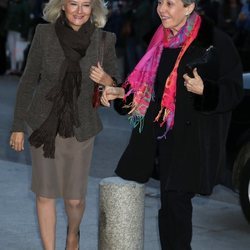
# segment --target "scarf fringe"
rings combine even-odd
[[[58,133],[61,137],[65,138],[74,137],[74,126],[79,128],[80,124],[77,104],[77,100],[80,93],[81,83],[81,73],[76,72],[70,73],[75,69],[79,68],[79,64],[74,62],[71,66],[66,63],[62,65],[63,69],[65,65],[69,66],[64,69],[71,71],[69,72],[66,71],[62,82],[54,86],[46,96],[47,100],[54,102],[50,113],[48,117],[41,126],[30,135],[29,141],[31,145],[37,148],[43,145],[44,157],[49,158],[54,158],[55,148],[55,138]]]
[[[55,135],[50,134],[52,133],[48,127],[48,123],[44,122],[39,129],[36,129],[30,136],[28,140],[29,140],[30,145],[35,147],[38,148],[42,146],[43,146],[43,154],[45,158],[49,158],[53,159],[54,158],[55,150]],[[50,121],[52,119],[55,119],[55,117],[50,117]],[[55,121],[54,126],[55,127],[56,125],[57,123]],[[56,130],[55,128],[53,129]]]
[[[159,120],[161,116],[164,109],[164,107],[160,107],[162,108],[160,110],[155,118],[154,122],[159,122]]]
[[[29,138],[29,141],[31,145],[37,148],[43,145],[44,157],[49,158],[54,158],[55,148],[55,140],[58,133],[62,138],[74,137],[74,127],[80,127],[80,122],[78,110],[78,99],[81,89],[82,73],[80,65],[80,60],[85,54],[91,40],[91,36],[95,30],[95,26],[89,21],[81,27],[77,33],[67,25],[66,19],[65,15],[61,15],[56,21],[55,26],[55,30],[60,43],[65,55],[65,59],[60,67],[60,72],[58,82],[50,90],[46,97],[47,100],[53,103],[50,114],[40,127],[33,132]]]
[[[166,136],[169,130],[170,130],[170,126],[169,128],[166,122],[165,124],[166,128],[164,133],[163,134],[163,135],[157,137],[158,140],[165,139],[166,139]]]
[[[152,39],[146,53],[138,63],[133,71],[128,77],[123,85],[126,91],[124,101],[129,94],[134,94],[132,109],[129,114],[131,114],[131,123],[134,127],[140,124],[140,129],[143,127],[142,122],[147,110],[153,95],[156,73],[157,72],[163,47],[176,48],[182,47],[180,52],[175,62],[173,69],[165,83],[165,89],[164,87],[161,103],[161,108],[154,121],[157,121],[161,127],[166,123],[166,131],[162,137],[165,137],[166,133],[173,127],[174,123],[176,93],[177,71],[181,60],[184,54],[192,42],[197,36],[201,21],[200,17],[195,11],[189,17],[186,23],[180,31],[177,36],[173,37],[169,29],[164,29],[162,25],[159,26]]]
[[[74,135],[73,125],[75,125],[75,118],[69,107],[68,106],[68,111],[63,114],[62,117],[61,121],[60,121],[58,129],[58,133],[61,137],[66,138],[73,137]]]
[[[158,140],[159,138],[159,140],[164,138],[165,140],[166,138],[166,136],[169,130],[172,129],[172,128],[174,124],[174,112],[170,112],[172,111],[165,108],[164,109],[164,114],[162,120],[161,124],[160,122],[160,127],[162,127],[165,123],[166,128],[164,133],[163,134],[163,135],[157,137]],[[162,113],[163,109],[160,109],[162,110],[159,113],[163,114]],[[161,115],[158,114],[159,118]]]
[[[123,105],[123,108],[129,109],[130,107],[132,110],[133,102],[131,102],[128,104]]]
[[[43,147],[44,154],[43,154],[45,158],[49,158],[51,159],[55,158],[55,140],[53,138],[49,138],[51,139],[45,143]]]
[[[144,125],[144,117],[142,116],[134,115],[130,115],[128,119],[130,124],[131,124],[133,128],[137,127],[139,124],[139,133],[141,133],[143,129]]]

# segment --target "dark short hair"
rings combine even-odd
[[[185,7],[193,3],[197,3],[197,0],[182,0],[183,3]]]

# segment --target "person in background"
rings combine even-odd
[[[7,64],[6,47],[6,34],[5,25],[7,8],[8,4],[8,0],[0,0],[0,56],[0,75],[3,75],[5,72],[7,68]]]
[[[250,0],[247,0],[243,5],[240,11],[237,22],[237,27],[240,32],[241,32],[241,44],[239,44],[239,46],[244,48],[250,50]]]
[[[36,195],[37,213],[41,237],[44,249],[49,250],[56,249],[56,198],[63,198],[68,221],[66,245],[67,250],[79,249],[80,231],[80,224],[84,213],[88,174],[90,167],[95,136],[103,129],[96,107],[93,107],[94,83],[110,86],[114,84],[114,77],[116,77],[115,35],[101,30],[106,22],[107,9],[103,0],[50,0],[44,7],[44,18],[50,23],[37,26],[29,53],[26,66],[19,85],[17,93],[12,131],[10,138],[10,146],[16,151],[24,151],[24,134],[27,125],[28,130],[32,162],[32,180],[31,189]],[[100,47],[102,47],[102,57],[100,57]]]
[[[33,3],[32,14],[32,26],[35,28],[39,23],[43,23],[47,22],[43,19],[43,11],[44,5],[49,1],[47,0],[36,0],[34,4]]]
[[[129,114],[129,119],[134,128],[127,147],[121,157],[115,170],[116,174],[122,178],[142,183],[146,183],[152,175],[160,179],[161,205],[158,216],[160,241],[162,250],[191,250],[192,230],[192,199],[196,194],[211,195],[214,186],[220,182],[220,172],[224,168],[226,156],[225,145],[232,111],[241,99],[243,94],[242,81],[242,68],[239,56],[229,36],[215,27],[212,21],[196,13],[196,0],[158,0],[157,11],[162,23],[156,31],[145,54],[128,77],[123,85],[119,87],[106,87],[101,98],[102,104],[106,106],[110,106],[109,100],[114,100],[114,107],[121,114]]]
[[[124,39],[123,34],[123,26],[125,18],[130,6],[128,1],[120,0],[113,0],[108,2],[109,10],[109,16],[108,21],[105,27],[104,26],[104,30],[109,31],[115,33],[117,39],[116,44],[116,52],[118,59],[119,66],[118,67],[120,72],[120,76],[124,79],[125,78],[124,69],[125,62],[124,61],[125,55],[126,39]]]
[[[219,21],[218,22],[218,26],[224,31],[232,37],[236,34],[237,28],[236,24],[240,11],[242,7],[242,4],[240,0],[224,0],[221,5],[220,8],[218,17]]]
[[[7,32],[7,46],[9,54],[10,60],[10,69],[8,69],[7,74],[20,74],[21,72],[22,62],[19,58],[18,53],[23,53],[21,52],[25,49],[20,45],[23,41],[27,41],[29,32],[30,18],[30,13],[31,15],[29,3],[25,0],[10,0],[8,5],[6,23],[5,28]],[[20,52],[17,50],[21,50]]]
[[[21,68],[21,72],[23,72],[25,68],[28,54],[29,52],[32,40],[33,39],[36,28],[37,25],[43,23],[47,23],[47,21],[43,19],[43,10],[45,3],[49,2],[46,0],[36,0],[35,2],[32,0],[30,0],[31,12],[31,19],[29,37],[29,41],[31,41],[25,49],[23,55],[24,57]],[[32,1],[32,5],[31,3]]]
[[[134,67],[142,57],[146,49],[148,44],[145,40],[145,36],[151,31],[152,23],[152,6],[151,1],[147,0],[135,0],[130,2],[130,6],[129,10],[126,14],[122,29],[122,35],[125,40],[125,47],[126,51],[125,56],[125,75],[131,72]]]
[[[120,47],[123,42],[121,36],[121,26],[123,25],[124,17],[124,12],[125,12],[127,8],[126,4],[127,5],[126,1],[116,0],[112,0],[114,1],[109,1],[110,4],[109,9],[109,18],[107,23],[105,27],[105,30],[114,32],[116,34],[117,40],[116,46]]]
[[[218,23],[220,3],[220,1],[214,0],[200,0],[198,1],[197,2],[197,12],[209,18],[217,25]]]
[[[241,57],[244,72],[249,72],[250,70],[250,0],[246,0],[246,1],[243,5],[239,14],[238,19],[236,23],[237,30],[235,35],[233,38],[235,44],[238,50]]]

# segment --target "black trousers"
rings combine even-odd
[[[192,230],[192,204],[191,200],[194,196],[194,194],[190,193],[174,191],[165,191],[165,185],[162,185],[161,190],[161,207],[159,211],[158,218],[160,241],[162,250],[191,250]]]

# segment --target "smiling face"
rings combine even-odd
[[[89,19],[91,15],[92,9],[91,2],[93,1],[89,0],[65,0],[65,2],[63,6],[62,5],[62,10],[64,10],[66,18],[67,18],[69,25],[74,29],[72,30],[78,31],[82,25],[84,25]]]
[[[163,27],[171,29],[172,33],[175,35],[185,24],[188,17],[192,12],[194,10],[195,4],[193,3],[185,7],[183,2],[181,1],[183,0],[160,0],[158,1],[157,10],[158,14],[162,22]]]

